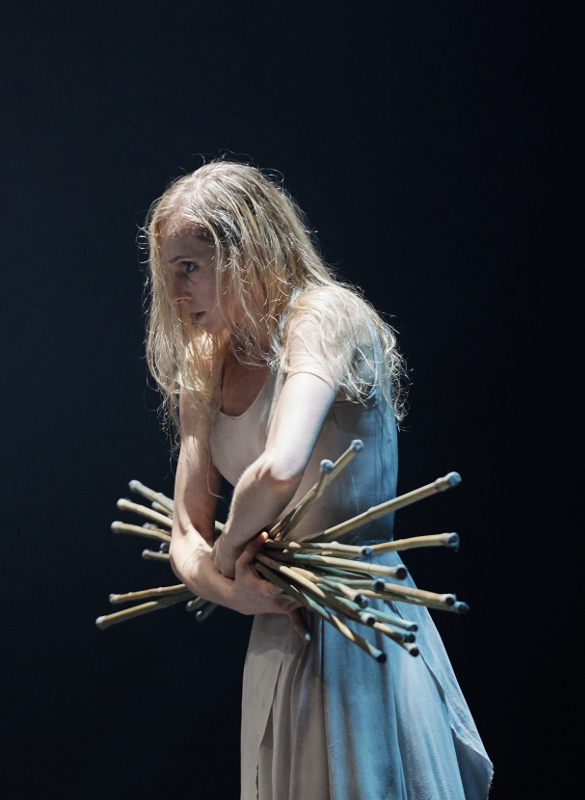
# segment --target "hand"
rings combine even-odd
[[[243,544],[237,548],[232,547],[225,535],[221,534],[215,542],[211,553],[211,557],[217,570],[223,575],[228,578],[234,579],[236,563],[238,559],[244,551],[247,545]]]
[[[247,545],[235,563],[235,576],[232,586],[230,607],[244,614],[273,613],[280,613],[288,615],[294,628],[305,643],[311,640],[300,612],[299,604],[270,581],[261,578],[253,564],[256,555],[262,548],[268,537],[267,533],[262,533]]]

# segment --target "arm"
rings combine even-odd
[[[287,335],[283,359],[288,375],[274,414],[265,451],[242,475],[235,490],[229,517],[223,532],[215,544],[213,556],[217,568],[225,575],[233,575],[235,562],[248,541],[259,531],[273,525],[293,497],[299,485],[326,416],[334,400],[356,346],[364,332],[363,314],[351,299],[339,292],[326,289],[317,289],[306,292],[287,322]]]
[[[216,543],[214,553],[215,564],[222,573],[229,576],[234,574],[236,560],[250,539],[262,529],[272,525],[292,499],[299,485],[319,433],[336,394],[336,388],[332,382],[313,374],[303,372],[290,375],[285,383],[274,414],[265,451],[243,474],[235,489],[228,520],[221,536]]]
[[[256,537],[241,554],[236,564],[234,580],[224,577],[216,568],[211,557],[217,492],[219,488],[219,474],[211,461],[208,450],[208,423],[206,417],[191,408],[188,398],[182,394],[180,407],[183,432],[175,489],[175,507],[170,555],[173,572],[197,595],[245,614],[268,613],[287,613],[303,637],[305,632],[300,619],[295,613],[296,604],[272,583],[261,578],[253,567],[253,560],[265,537]]]

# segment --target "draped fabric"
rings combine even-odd
[[[391,611],[418,623],[417,641],[422,655],[414,657],[382,635],[359,625],[359,633],[388,654],[384,665],[376,662],[321,619],[307,612],[306,618],[313,640],[305,646],[285,615],[265,614],[255,617],[244,671],[242,734],[242,800],[482,800],[488,796],[492,768],[433,621],[425,608],[399,603]],[[395,496],[397,469],[397,441],[394,415],[376,387],[365,405],[337,399],[328,414],[297,493],[284,513],[291,509],[317,480],[321,459],[336,460],[355,438],[361,439],[365,446],[303,518],[293,537],[297,539],[333,525]],[[210,442],[213,461],[227,480],[235,486],[244,469],[263,453],[273,412],[286,376],[272,373],[252,406],[239,418],[219,414],[213,425]],[[388,515],[346,534],[340,541],[362,544],[391,540],[393,517]],[[396,552],[374,557],[375,562],[393,565],[402,563]]]

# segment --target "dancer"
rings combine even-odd
[[[349,518],[395,495],[397,466],[396,423],[403,416],[402,365],[393,331],[357,292],[337,280],[319,256],[302,214],[281,186],[253,167],[220,161],[211,163],[176,181],[153,206],[147,221],[150,292],[147,351],[150,368],[162,392],[166,410],[180,443],[170,564],[179,578],[201,597],[255,617],[244,672],[242,732],[242,800],[467,800],[487,797],[492,769],[437,632],[426,608],[408,606],[408,617],[418,622],[421,657],[415,658],[370,630],[371,640],[388,652],[386,664],[378,664],[315,616],[299,609],[293,600],[259,575],[251,563],[268,535],[262,532],[284,516],[317,480],[321,459],[336,459],[356,437],[366,446],[293,530],[296,541]],[[341,538],[350,543],[368,544],[392,539],[391,516],[371,522]],[[221,535],[214,543],[214,517],[221,474],[235,487],[228,519]],[[395,552],[374,558],[390,566],[402,563]]]

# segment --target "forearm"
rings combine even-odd
[[[253,566],[255,556],[263,544],[263,537],[257,537],[256,541],[250,543],[237,561],[234,580],[220,574],[212,561],[210,545],[191,526],[171,541],[171,565],[177,576],[198,596],[244,614],[279,613],[291,614],[298,605],[273,584],[259,576]],[[290,618],[303,637],[304,629],[300,620],[293,614]]]
[[[293,498],[300,484],[325,417],[335,397],[335,389],[319,377],[309,374],[298,373],[290,377],[285,383],[271,424],[265,451],[242,475],[235,489],[229,516],[221,537],[217,540],[213,554],[215,564],[222,573],[230,577],[233,573],[234,564],[246,543],[261,531],[270,528],[282,514]]]
[[[302,472],[295,474],[283,469],[276,470],[268,457],[264,455],[251,465],[242,475],[235,489],[228,519],[221,537],[234,549],[241,548],[260,531],[272,526],[294,496],[302,477]]]
[[[195,594],[212,602],[230,607],[230,598],[233,581],[224,577],[216,568],[211,557],[211,546],[191,525],[186,531],[174,530],[170,548],[171,566],[176,576]]]

